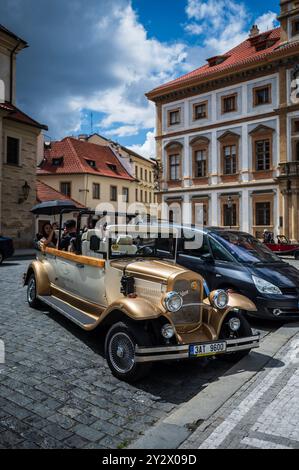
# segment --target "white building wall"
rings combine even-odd
[[[274,230],[278,230],[279,216],[279,207],[277,194],[278,184],[252,180],[252,145],[250,133],[254,128],[261,124],[273,128],[273,166],[277,167],[279,159],[279,121],[278,117],[263,118],[258,115],[273,112],[279,106],[279,74],[271,75],[214,91],[168,104],[162,105],[162,134],[184,131],[183,135],[178,134],[172,138],[168,135],[162,141],[162,149],[173,140],[183,143],[183,185],[179,188],[170,188],[163,196],[163,200],[181,195],[183,202],[189,201],[191,206],[192,196],[209,195],[209,225],[217,226],[221,224],[221,212],[220,195],[239,192],[239,212],[240,230],[251,231],[253,224],[252,191],[266,191],[275,189],[273,217],[276,225]],[[239,161],[240,183],[220,183],[220,169],[221,163],[220,146],[218,138],[227,131],[231,131],[240,135],[239,148]],[[210,177],[208,185],[192,189],[192,149],[189,142],[195,137],[205,136],[210,140],[208,165]],[[271,84],[272,94],[272,103],[253,108],[253,89],[258,86],[266,85]],[[238,112],[221,115],[221,97],[238,92]],[[193,104],[203,101],[208,101],[208,119],[193,122]],[[168,111],[181,108],[181,123],[177,126],[168,126]],[[246,122],[234,124],[230,121],[251,116],[253,118]],[[162,159],[163,167],[167,169],[167,154],[163,149]],[[215,124],[215,128],[207,130],[203,127]],[[163,190],[168,189],[165,181]],[[287,132],[291,132],[289,123]],[[198,129],[200,125],[204,130]],[[165,173],[163,179],[167,180]],[[290,148],[287,152],[290,156]]]

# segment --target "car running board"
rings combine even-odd
[[[54,296],[37,296],[40,301],[46,304],[63,315],[82,328],[89,330],[96,326],[99,320],[92,317],[86,313],[76,308]]]

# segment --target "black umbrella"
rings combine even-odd
[[[30,212],[36,215],[53,215],[60,214],[62,210],[70,212],[77,210],[78,210],[78,208],[72,201],[64,200],[52,200],[54,201],[49,201],[43,202],[33,207]]]

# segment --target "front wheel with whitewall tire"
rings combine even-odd
[[[27,288],[27,299],[28,303],[31,308],[38,308],[40,304],[39,299],[38,301],[37,294],[36,279],[34,274],[32,273],[29,278]]]
[[[122,380],[131,383],[133,383],[149,374],[151,367],[151,363],[137,363],[136,360],[135,351],[136,345],[141,346],[151,346],[152,343],[148,334],[143,328],[142,325],[135,325],[128,322],[121,321],[112,326],[107,333],[105,343],[105,351],[106,359],[113,375]]]
[[[249,323],[242,313],[238,312],[231,312],[225,319],[221,328],[220,335],[220,339],[225,339],[229,340],[249,337],[253,335],[253,332]],[[234,352],[219,356],[221,358],[226,361],[231,362],[237,362],[250,353],[251,349],[245,349],[245,350]],[[237,318],[240,322],[240,328],[236,331],[232,331],[230,324],[230,320]]]

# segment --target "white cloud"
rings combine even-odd
[[[263,32],[274,28],[278,25],[277,17],[276,13],[272,12],[273,11],[268,11],[268,12],[262,15],[256,19],[255,24],[257,24],[261,32]]]
[[[68,1],[54,0],[41,2],[40,8],[36,8],[36,0],[15,0],[19,15],[14,15],[10,4],[12,0],[0,0],[0,17],[5,17],[8,25],[27,40],[31,47],[18,58],[19,75],[18,93],[20,106],[39,120],[49,125],[49,134],[54,138],[59,138],[77,131],[85,121],[83,110],[88,110],[104,115],[96,130],[112,131],[117,126],[123,133],[147,129],[152,129],[155,124],[155,114],[153,106],[144,96],[145,92],[181,73],[181,67],[186,57],[186,46],[181,42],[174,42],[169,43],[150,38],[132,6],[131,0],[84,0]],[[47,17],[47,29],[44,28],[44,17]]]
[[[105,135],[108,136],[115,136],[120,137],[133,136],[137,135],[139,132],[139,128],[136,126],[132,126],[128,125],[126,126],[121,126],[115,129],[112,129],[105,132]]]
[[[139,154],[147,158],[156,158],[156,143],[155,136],[156,132],[154,131],[149,131],[146,136],[146,139],[144,143],[145,144],[137,145],[138,144],[128,147],[129,148]]]
[[[190,23],[185,26],[185,31],[190,34],[194,35],[198,35],[203,33],[204,29],[203,30],[203,26],[200,25],[195,23]]]
[[[199,43],[187,45],[181,41],[168,43],[149,36],[132,6],[131,0],[71,0],[62,2],[58,0],[44,1],[36,9],[36,0],[13,0],[15,8],[11,8],[12,0],[0,0],[0,17],[5,19],[7,26],[29,42],[30,48],[18,55],[18,95],[20,107],[37,119],[49,125],[49,134],[56,139],[72,133],[79,132],[82,124],[90,125],[83,110],[102,113],[101,121],[94,124],[94,129],[108,135],[120,137],[134,136],[142,130],[149,130],[145,144],[135,146],[137,151],[145,155],[155,156],[155,143],[153,129],[155,125],[155,106],[144,97],[145,92],[205,63],[205,58],[230,49],[247,37],[251,24],[257,22],[262,30],[272,26],[276,15],[269,10],[254,22],[243,3],[232,0],[186,0],[186,14],[188,22],[184,27],[188,34],[200,38]],[[44,27],[44,18],[47,18],[47,28]]]
[[[202,49],[208,51],[210,55],[219,54],[226,52],[245,40],[248,36],[249,23],[251,16],[244,3],[238,2],[234,0],[188,0],[186,8],[186,14],[191,23],[185,25],[185,29],[188,33],[202,36]],[[261,32],[276,26],[276,13],[269,11],[259,17],[253,22],[259,26]],[[212,30],[212,34],[208,33]]]

